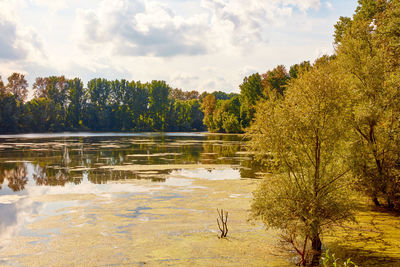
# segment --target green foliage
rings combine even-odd
[[[341,80],[336,77],[336,65],[328,61],[323,65],[321,61],[308,72],[304,72],[299,78],[290,82],[284,99],[280,98],[271,98],[258,104],[255,121],[248,131],[250,149],[256,152],[265,159],[275,176],[264,179],[255,193],[251,208],[253,218],[262,220],[268,228],[276,228],[282,230],[282,238],[293,246],[302,257],[301,264],[305,264],[305,256],[309,241],[313,251],[321,251],[320,234],[328,227],[352,219],[353,215],[353,205],[346,191],[350,182],[349,170],[345,161],[347,148],[346,143],[346,124],[347,118],[343,115],[348,108],[347,91]]]
[[[248,127],[254,118],[256,102],[261,98],[263,90],[262,81],[261,77],[257,72],[248,77],[245,77],[242,83],[239,87],[240,87],[240,96],[241,108],[240,113],[242,128]]]
[[[238,94],[232,93],[228,94],[224,92],[220,91],[214,91],[216,92],[211,93],[215,96],[216,100],[228,100],[236,96],[238,96]]]
[[[398,179],[398,174],[400,170],[400,101],[400,92],[399,88],[400,74],[399,62],[400,52],[398,45],[398,37],[400,6],[399,1],[359,1],[359,5],[351,22],[345,32],[337,49],[337,58],[341,73],[341,79],[345,80],[349,89],[352,106],[350,113],[352,117],[351,126],[355,133],[352,137],[352,155],[350,163],[353,173],[359,180],[361,185],[371,197],[378,206],[381,198],[385,199],[389,207],[400,206],[400,185]]]
[[[311,65],[309,61],[304,61],[299,64],[296,64],[291,66],[289,71],[289,75],[291,79],[295,79],[303,72],[308,71],[311,67]]]
[[[357,265],[353,262],[352,262],[350,258],[346,260],[341,264],[339,258],[336,258],[335,254],[330,254],[329,249],[325,251],[325,253],[322,258],[322,266],[327,267],[351,267],[349,266],[357,267]]]
[[[9,133],[18,132],[19,130],[19,123],[18,119],[19,119],[20,108],[20,104],[18,98],[14,95],[7,93],[0,97],[0,132],[3,133]]]
[[[278,65],[277,67],[272,70],[268,71],[264,74],[262,76],[262,84],[264,91],[265,96],[268,97],[270,94],[270,92],[275,92],[276,94],[283,95],[284,93],[285,88],[290,78],[289,74],[286,70],[286,68],[282,65]]]
[[[342,17],[342,15],[339,19],[339,20],[334,26],[335,30],[334,35],[334,42],[335,44],[339,44],[341,41],[345,33],[349,28],[351,25],[352,20],[348,17]]]
[[[151,118],[151,122],[150,124],[152,129],[156,131],[165,131],[167,128],[167,113],[169,105],[169,99],[168,99],[170,87],[163,81],[152,81],[149,85],[149,113]]]
[[[90,80],[85,88],[80,78],[68,79],[63,76],[53,76],[49,77],[38,77],[33,85],[35,98],[24,104],[21,100],[17,90],[11,91],[5,87],[0,78],[0,133],[69,131],[82,130],[107,131],[204,131],[203,120],[204,116],[199,99],[199,95],[197,91],[186,92],[176,89],[172,89],[163,81],[154,81],[150,83],[142,83],[138,81],[117,80],[111,81],[99,78]],[[23,75],[17,73],[8,78],[13,82],[8,87],[26,86]]]
[[[207,127],[209,131],[213,132],[230,133],[238,133],[242,132],[240,112],[241,108],[241,103],[238,95],[228,100],[220,100],[216,101],[214,95],[210,94],[203,99],[202,108],[204,112],[204,123]]]

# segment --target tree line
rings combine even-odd
[[[311,65],[309,61],[305,61],[299,64],[292,65],[288,72],[285,66],[279,65],[263,74],[256,73],[244,78],[242,83],[239,86],[240,90],[240,94],[233,94],[227,99],[219,98],[214,94],[210,94],[205,96],[202,101],[202,109],[204,113],[204,123],[209,132],[228,133],[243,133],[251,124],[255,117],[257,103],[267,99],[273,94],[283,96],[287,85],[291,79],[295,79],[302,69],[309,69]]]
[[[203,123],[203,113],[201,109],[200,96],[197,91],[185,92],[179,89],[173,89],[163,81],[154,81],[147,83],[123,80],[109,81],[101,78],[90,80],[85,88],[80,78],[68,79],[63,76],[38,77],[33,85],[34,97],[30,101],[26,101],[28,90],[28,84],[23,74],[13,73],[8,79],[8,84],[4,85],[0,76],[0,133],[40,132],[75,131],[83,130],[98,131],[200,131],[205,130]]]
[[[354,220],[360,191],[366,194],[376,206],[382,206],[391,210],[400,210],[400,12],[400,0],[361,0],[352,18],[341,17],[335,26],[334,43],[336,52],[331,56],[324,56],[316,60],[312,65],[302,64],[297,72],[286,81],[282,91],[269,91],[255,101],[246,112],[253,120],[247,131],[250,149],[257,152],[258,157],[274,175],[264,179],[254,194],[251,211],[254,219],[262,220],[268,228],[279,229],[283,240],[299,254],[299,265],[318,265],[323,242],[322,235],[334,227]],[[258,81],[251,89],[259,94],[259,78],[251,78]]]
[[[301,69],[310,67],[309,61],[291,66],[289,73],[282,64],[261,75],[256,73],[244,78],[243,82],[240,86],[240,94],[217,91],[210,93],[205,92],[201,94],[197,91],[184,91],[172,88],[164,81],[155,81],[144,83],[125,80],[116,80],[110,81],[100,78],[90,80],[85,88],[80,78],[70,79],[63,76],[37,77],[32,87],[34,94],[33,98],[27,102],[28,90],[28,84],[23,74],[14,73],[7,78],[8,84],[4,84],[0,75],[0,133],[50,132],[73,131],[205,131],[224,133],[242,133],[251,123],[254,118],[256,103],[261,100],[269,97],[270,91],[283,96],[287,84],[290,80],[296,78]]]

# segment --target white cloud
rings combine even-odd
[[[168,57],[180,55],[202,55],[223,50],[247,47],[266,42],[269,37],[264,35],[265,27],[282,24],[293,12],[293,8],[305,11],[311,8],[319,8],[320,0],[305,0],[299,1],[281,0],[269,1],[253,0],[245,1],[233,0],[229,1],[215,0],[201,0],[201,6],[206,10],[188,18],[178,15],[166,5],[156,1],[144,0],[131,1],[123,0],[114,1],[108,0],[103,0],[95,10],[77,10],[78,21],[77,26],[81,35],[80,46],[90,50],[97,46],[106,47],[116,54],[127,56],[145,56]]]
[[[67,1],[65,0],[29,0],[33,3],[40,6],[44,6],[48,8],[54,12],[57,11],[61,9],[67,8]]]
[[[181,72],[183,73],[176,73],[170,76],[170,80],[171,86],[178,88],[191,88],[196,89],[196,88],[198,85],[200,78],[199,76],[185,72]]]
[[[108,47],[114,55],[117,54],[127,56],[151,56],[168,57],[178,55],[195,55],[204,53],[207,49],[206,45],[198,38],[205,29],[204,27],[206,18],[201,16],[195,16],[189,19],[178,16],[166,6],[157,2],[143,1],[124,1],[126,0],[114,1],[104,0],[96,10],[78,10],[77,16],[79,19],[77,29],[80,29],[81,45],[89,50],[97,46]]]
[[[15,11],[18,7],[16,1],[15,5],[7,5],[7,2],[0,1],[0,59],[7,61],[19,60],[23,60],[28,58],[28,56],[32,56],[38,52],[41,53],[42,51],[42,44],[40,39],[36,32],[31,27],[26,27],[20,23],[17,15]]]

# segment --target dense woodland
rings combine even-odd
[[[285,87],[290,79],[295,78],[301,68],[306,68],[311,65],[308,61],[301,64],[292,66],[288,73],[283,65],[279,65],[274,69],[261,75],[257,73],[245,78],[240,86],[240,94],[232,93],[228,94],[221,91],[211,93],[192,91],[188,92],[172,88],[164,81],[154,81],[145,83],[123,80],[109,81],[101,78],[90,80],[85,87],[81,79],[68,79],[62,76],[38,77],[32,87],[35,96],[27,102],[28,90],[28,84],[23,74],[14,73],[7,78],[8,83],[4,84],[0,76],[0,133],[52,132],[69,131],[199,131],[208,130],[212,132],[229,133],[240,133],[249,126],[254,117],[256,103],[262,99],[266,99],[271,90],[283,96]]]

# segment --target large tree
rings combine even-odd
[[[400,183],[398,178],[400,171],[400,72],[399,64],[400,52],[399,44],[400,14],[400,1],[368,0],[361,0],[352,19],[341,19],[336,26],[337,52],[337,57],[341,71],[341,79],[345,80],[349,89],[352,106],[351,112],[352,118],[353,139],[351,167],[355,176],[359,178],[361,184],[372,198],[376,205],[380,205],[383,197],[389,207],[400,206]]]
[[[251,208],[253,217],[262,220],[268,228],[276,228],[281,230],[283,239],[290,243],[301,256],[301,264],[305,265],[307,261],[307,249],[311,248],[313,264],[317,263],[319,254],[321,250],[321,235],[328,227],[352,218],[352,207],[351,200],[346,192],[350,180],[348,167],[345,161],[346,145],[346,137],[347,91],[341,80],[337,79],[335,63],[331,62],[327,57],[316,63],[310,71],[301,73],[299,77],[290,82],[284,99],[278,97],[272,98],[258,104],[255,121],[248,132],[251,150],[256,151],[275,175],[264,179],[255,193]]]

